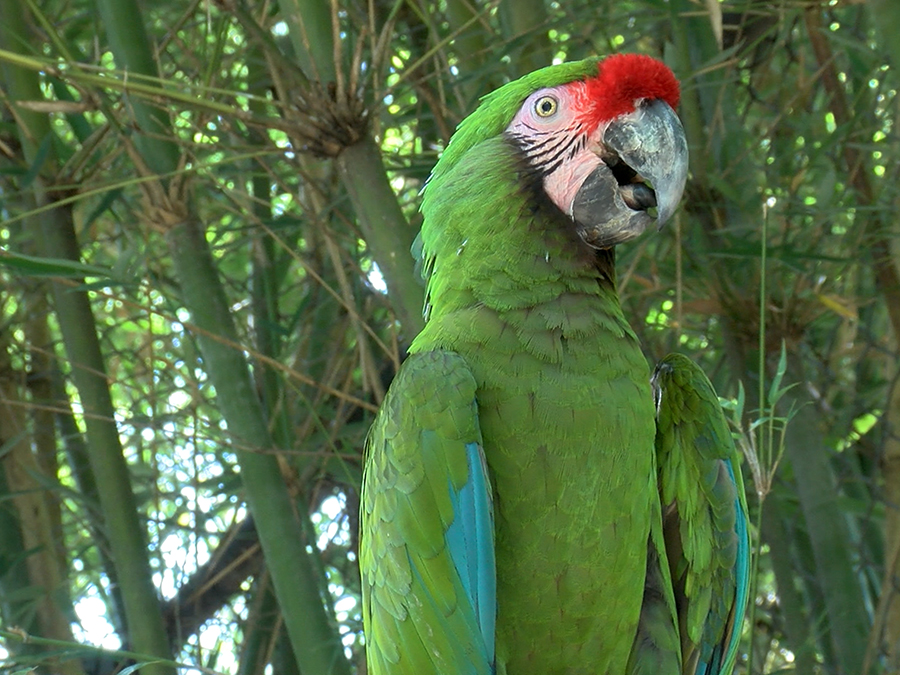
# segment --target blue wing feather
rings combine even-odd
[[[739,653],[743,619],[749,592],[750,547],[745,497],[738,454],[715,390],[702,370],[684,355],[670,354],[658,365],[653,377],[654,394],[657,407],[657,456],[660,466],[660,487],[666,512],[664,522],[669,552],[678,621],[680,626],[684,671],[693,675],[731,675]]]
[[[494,535],[491,494],[482,450],[477,443],[467,443],[466,448],[469,471],[469,481],[458,491],[450,487],[454,518],[445,535],[449,552],[475,613],[485,644],[490,662],[494,663],[495,622],[496,618],[496,578],[493,539]]]
[[[363,612],[370,675],[490,675],[494,673],[496,596],[492,494],[478,418],[477,384],[464,359],[455,353],[438,351],[410,355],[389,390],[368,438],[361,511],[360,567],[363,585]]]
[[[739,623],[733,627],[730,637],[728,646],[725,652],[726,656],[725,661],[730,661],[737,652],[742,632],[740,623],[743,617],[743,610],[746,606],[748,600],[750,581],[750,545],[748,527],[748,517],[740,498],[735,498],[737,546],[738,546],[735,568],[736,594],[735,606],[741,610],[740,616],[736,619]],[[732,481],[736,483],[733,465],[731,461],[727,459],[726,464]]]
[[[737,542],[737,551],[734,570],[735,584],[735,607],[740,609],[740,615],[734,620],[739,623],[743,617],[743,609],[746,605],[749,593],[750,569],[750,546],[746,512],[740,498],[736,496],[734,503],[736,516],[735,523],[735,531]],[[719,643],[712,649],[706,649],[710,654],[701,657],[696,670],[696,675],[717,675],[721,673],[725,664],[732,663],[737,654],[741,637],[741,624],[733,625],[726,644]],[[724,460],[727,469],[732,482],[737,485],[733,466],[731,460]]]

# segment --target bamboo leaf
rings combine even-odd
[[[20,101],[16,103],[18,107],[35,112],[43,113],[47,114],[54,113],[73,114],[86,112],[95,108],[86,103],[73,101]]]
[[[48,133],[44,135],[27,171],[20,180],[20,184],[23,189],[30,187],[44,166],[49,156],[52,144],[52,134]]]
[[[782,392],[780,389],[781,382],[787,369],[786,343],[782,340],[778,363],[770,384],[768,395],[768,405],[773,408],[777,403]]]
[[[29,276],[50,277],[97,277],[110,278],[111,274],[109,269],[65,259],[48,257],[29,256],[0,249],[0,264],[15,273]]]

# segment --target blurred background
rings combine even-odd
[[[361,455],[366,429],[421,320],[422,289],[408,251],[419,225],[418,192],[456,125],[488,90],[546,64],[619,51],[640,51],[666,60],[682,82],[681,116],[691,145],[691,174],[682,208],[672,223],[618,250],[620,294],[651,363],[676,349],[701,362],[723,398],[746,458],[744,469],[758,558],[738,673],[856,674],[900,672],[900,389],[895,387],[900,319],[897,237],[900,4],[894,0],[128,0],[0,0],[0,671],[101,675],[113,672],[342,675],[365,672],[356,551]]]

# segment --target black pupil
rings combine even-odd
[[[541,104],[541,110],[544,114],[548,114],[552,111],[553,105],[551,101],[545,99]]]

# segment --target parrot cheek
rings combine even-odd
[[[646,189],[647,195],[643,195],[645,204],[639,203],[641,184],[621,186],[610,168],[601,158],[599,150],[586,148],[569,161],[563,163],[554,171],[544,176],[543,184],[545,192],[561,211],[571,218],[578,234],[589,246],[599,249],[608,248],[628,241],[640,235],[653,219],[644,209],[655,206],[652,190]]]
[[[563,162],[553,171],[544,175],[543,180],[543,185],[545,193],[561,211],[571,218],[574,216],[572,211],[577,193],[592,173],[602,163],[597,154],[586,149],[579,153],[569,161]]]
[[[635,205],[630,206],[625,200],[626,196],[630,197],[632,202],[643,197],[649,200],[649,196],[635,195],[623,190],[610,168],[605,163],[600,163],[581,184],[574,196],[569,213],[575,224],[577,233],[589,246],[599,249],[607,249],[638,237],[655,219],[644,210],[636,210]]]

